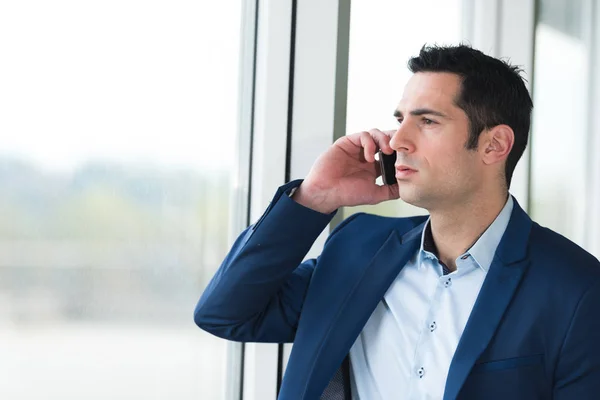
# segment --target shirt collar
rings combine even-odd
[[[509,194],[508,198],[503,208],[496,218],[472,246],[464,253],[457,258],[457,266],[462,257],[467,258],[466,256],[470,255],[481,269],[486,273],[489,269],[498,245],[508,225],[514,204],[513,197]],[[419,255],[419,266],[423,258],[428,258],[437,260],[437,249],[433,240],[429,218],[426,223],[422,233]]]

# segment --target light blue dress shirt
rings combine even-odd
[[[446,275],[437,257],[424,246],[429,225],[428,219],[421,238],[421,247],[405,266],[391,285],[367,322],[350,351],[351,368],[350,375],[354,400],[365,400],[442,399],[450,364],[465,326],[490,266],[497,247],[507,227],[513,207],[513,198],[509,195],[506,204],[493,222],[479,238],[472,247],[456,259],[457,270]]]

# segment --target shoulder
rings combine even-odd
[[[598,259],[580,246],[557,232],[533,222],[529,240],[530,258],[535,265],[541,268],[544,274],[560,285],[563,289],[576,288],[580,290],[584,290],[600,281],[600,263]]]
[[[428,215],[408,217],[387,217],[366,213],[357,213],[348,217],[333,230],[328,241],[333,239],[346,241],[348,239],[359,240],[365,242],[372,240],[378,241],[385,240],[388,236],[394,232],[401,236],[408,232],[412,229],[426,221],[428,217]]]

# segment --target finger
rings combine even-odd
[[[361,148],[359,152],[358,157],[360,163],[364,163],[367,162],[367,161],[364,154],[364,150]]]
[[[365,159],[369,162],[375,162],[375,154],[377,150],[377,145],[371,134],[368,132],[360,132],[360,143],[364,150],[364,155]]]
[[[389,144],[392,135],[387,133],[390,131],[382,131],[378,129],[373,129],[369,131],[369,132],[373,138],[377,145],[379,149],[380,149],[386,154],[391,155],[394,151]],[[395,131],[391,131],[393,133]]]
[[[337,139],[333,144],[333,145],[338,147],[342,149],[345,153],[352,157],[357,157],[359,162],[362,163],[368,162],[367,161],[364,156],[363,146],[361,142],[360,136],[362,132],[351,134]]]

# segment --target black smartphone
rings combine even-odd
[[[381,171],[382,178],[384,185],[392,185],[397,183],[395,175],[396,175],[395,163],[396,161],[396,152],[394,151],[392,155],[387,155],[380,150],[378,151],[379,159],[379,163]]]

